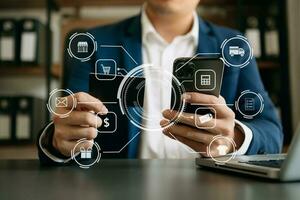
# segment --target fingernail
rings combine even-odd
[[[191,99],[191,95],[186,93],[185,92],[182,96],[182,99],[187,100]]]
[[[102,110],[103,114],[107,114],[108,113],[108,109],[106,108],[107,107],[103,108],[103,112]]]
[[[160,126],[162,127],[167,125],[168,123],[168,121],[164,119],[160,121]]]
[[[164,110],[162,112],[163,115],[168,114],[170,114],[172,112],[168,109]]]
[[[101,112],[98,113],[101,115],[106,115],[108,113],[108,109],[106,108],[102,108]]]

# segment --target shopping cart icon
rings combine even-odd
[[[115,60],[111,59],[100,59],[96,61],[95,65],[95,69],[96,73],[95,76],[98,80],[105,81],[114,80],[116,78],[117,72],[117,64]],[[104,77],[103,76],[101,77],[102,78],[98,77],[98,73],[100,75],[109,75]]]
[[[106,75],[110,74],[111,66],[104,66],[102,63],[101,65],[102,69],[104,74]]]

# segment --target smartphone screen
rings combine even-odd
[[[174,61],[173,66],[173,74],[180,83],[186,92],[196,92],[203,93],[219,97],[222,83],[224,68],[224,63],[222,59],[218,58],[196,57],[195,58],[189,57],[181,57],[183,58],[178,58]],[[187,105],[186,112],[194,113],[199,106]],[[172,97],[171,103],[179,104],[178,100],[174,102],[175,97]]]
[[[117,96],[120,85],[125,76],[121,75],[101,74],[100,74],[90,74],[89,87],[89,93],[99,99],[103,102],[117,103],[118,101],[118,96]],[[140,86],[146,81],[143,77],[128,77],[128,78],[131,83],[129,87],[126,91],[127,91],[126,96],[126,101],[128,106],[133,106],[138,105],[143,106],[144,94],[144,88]]]

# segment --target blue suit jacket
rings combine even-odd
[[[253,133],[253,138],[249,148],[246,154],[277,153],[281,151],[283,138],[282,129],[273,105],[265,90],[260,77],[255,59],[252,59],[249,65],[243,68],[225,67],[221,94],[226,100],[227,104],[233,104],[243,90],[251,90],[261,94],[264,99],[265,106],[263,112],[251,120],[245,120],[235,110],[237,119],[241,121],[251,129]],[[138,62],[137,64],[120,48],[99,48],[94,57],[89,61],[84,63],[74,59],[68,59],[68,64],[70,69],[67,87],[74,92],[82,91],[89,92],[89,73],[94,72],[95,62],[98,59],[114,59],[120,68],[124,67],[128,71],[134,67],[143,63],[142,59],[141,26],[140,15],[139,15],[114,24],[95,28],[89,31],[96,39],[98,46],[103,45],[122,45],[132,56]],[[105,157],[128,157],[128,154],[137,156],[139,136],[137,137],[127,146],[123,149],[122,148],[139,130],[135,127],[125,118],[121,118],[119,132],[112,134],[99,134],[97,140],[102,149],[115,151],[122,149],[121,153],[102,155]],[[196,53],[203,53],[220,52],[221,43],[226,39],[238,35],[237,31],[214,25],[199,18],[199,43]],[[109,110],[113,110],[120,114],[118,110],[117,106],[109,106]]]

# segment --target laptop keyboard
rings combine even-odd
[[[282,165],[284,161],[284,159],[281,159],[277,160],[269,160],[251,161],[243,162],[241,163],[246,163],[252,165],[262,166],[267,167],[277,168],[281,168]]]

